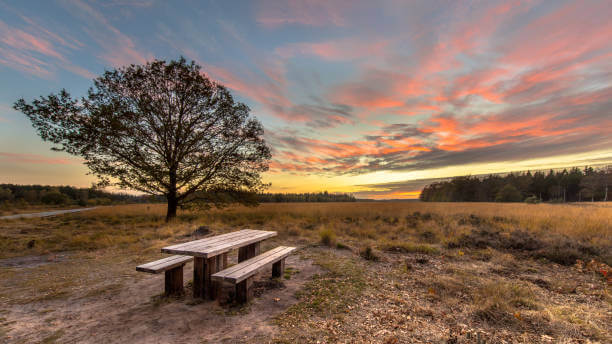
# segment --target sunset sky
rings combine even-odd
[[[263,122],[274,157],[264,178],[274,192],[343,191],[369,198],[414,198],[427,180],[452,176],[607,163],[612,161],[612,1],[402,1],[164,1],[148,0],[80,1],[0,1],[0,183],[91,185],[92,179],[78,157],[50,151],[51,145],[41,141],[25,116],[11,109],[14,101],[22,97],[28,100],[66,88],[72,95],[83,96],[94,77],[111,68],[158,59],[175,59],[182,55],[197,62],[209,76],[227,86]]]

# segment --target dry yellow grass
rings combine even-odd
[[[214,230],[224,232],[247,227],[274,230],[278,231],[281,237],[299,237],[316,242],[321,241],[320,232],[332,233],[337,237],[336,242],[354,241],[362,245],[383,246],[391,242],[407,247],[409,243],[435,244],[443,245],[477,228],[493,228],[498,231],[523,230],[543,239],[560,234],[578,242],[603,248],[612,247],[612,203],[552,205],[545,204],[456,203],[359,202],[351,203],[269,203],[254,207],[234,207],[201,211],[182,211],[176,220],[170,223],[164,223],[165,204],[145,204],[102,207],[91,211],[58,217],[8,221],[0,221],[0,241],[1,257],[69,250],[86,250],[119,246],[125,248],[136,245],[140,248],[154,246],[178,235],[188,234],[199,226],[205,225]],[[31,240],[37,241],[31,250],[23,250]]]
[[[472,332],[479,329],[491,334],[506,330],[504,338],[526,335],[524,342],[537,342],[542,335],[573,338],[567,342],[584,340],[605,341],[610,328],[607,321],[611,303],[609,287],[598,273],[549,263],[569,253],[586,254],[580,248],[594,249],[602,260],[612,247],[612,204],[545,204],[360,202],[356,203],[288,203],[198,211],[182,211],[176,220],[165,223],[165,204],[109,206],[86,212],[47,218],[0,221],[0,258],[29,257],[57,258],[37,255],[60,252],[57,264],[0,268],[0,300],[18,310],[21,304],[39,304],[43,307],[82,298],[101,298],[112,290],[130,289],[128,281],[149,278],[133,271],[135,265],[161,256],[159,248],[169,243],[192,240],[191,232],[205,225],[215,234],[246,228],[274,230],[280,234],[273,244],[289,244],[303,247],[301,254],[328,271],[305,283],[300,292],[300,302],[287,310],[279,324],[282,330],[280,342],[335,341],[343,337],[355,341],[399,328],[407,331],[399,342],[428,338],[446,340],[458,321],[465,322]],[[482,231],[486,240],[512,240],[524,238],[540,241],[538,249],[496,247],[463,245]],[[381,334],[376,342],[394,340]],[[338,330],[333,336],[325,324]],[[372,324],[372,317],[381,321]]]

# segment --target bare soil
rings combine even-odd
[[[295,292],[320,269],[309,260],[291,255],[285,264],[298,273],[291,274],[291,279],[283,279],[279,282],[269,283],[271,271],[264,271],[257,276],[259,296],[250,304],[242,307],[218,305],[216,301],[204,301],[190,297],[191,287],[187,286],[185,296],[178,298],[162,297],[164,274],[130,277],[121,287],[112,287],[93,296],[79,295],[75,297],[24,304],[16,304],[3,307],[1,315],[8,341],[14,343],[56,342],[67,343],[163,343],[250,342],[257,339],[265,342],[276,335],[278,331],[272,320],[297,301]],[[192,280],[192,262],[184,268],[184,281]],[[27,274],[28,267],[22,267],[21,273]],[[95,290],[99,286],[88,286]],[[270,284],[273,289],[267,289]]]

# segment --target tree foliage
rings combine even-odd
[[[427,186],[422,190],[420,197],[422,201],[490,202],[495,201],[522,201],[529,197],[534,197],[540,201],[568,202],[583,201],[608,201],[610,196],[608,191],[612,183],[612,166],[596,170],[587,166],[583,170],[576,168],[555,171],[551,170],[547,173],[543,172],[510,173],[506,175],[491,175],[484,177],[463,176],[453,178],[448,181],[434,183]]]
[[[261,202],[353,202],[357,201],[353,195],[344,193],[330,193],[326,192],[310,193],[267,193],[258,195],[258,201]]]
[[[117,204],[132,203],[142,203],[160,201],[150,196],[144,196],[132,195],[124,193],[112,193],[102,190],[94,188],[79,188],[68,186],[19,185],[11,184],[0,184],[0,206],[8,209],[16,207],[47,204],[62,205],[77,205],[86,206],[101,205],[113,203]]]
[[[202,73],[200,66],[182,59],[168,62],[158,60],[142,65],[133,65],[106,72],[95,80],[85,97],[74,99],[65,90],[35,100],[29,103],[20,98],[13,107],[24,113],[31,121],[41,138],[54,144],[54,149],[82,156],[91,173],[98,177],[101,186],[113,185],[154,195],[164,195],[168,202],[168,220],[176,215],[176,207],[192,203],[212,201],[207,195],[221,193],[237,195],[260,192],[267,186],[261,181],[260,173],[267,170],[271,153],[263,138],[263,126],[250,115],[250,109],[244,104],[236,102],[225,87],[211,80]],[[224,199],[213,198],[216,204],[242,200],[238,196]]]
[[[514,186],[510,184],[506,184],[503,188],[500,189],[496,195],[495,201],[500,202],[519,202],[523,200],[523,198],[520,191]]]

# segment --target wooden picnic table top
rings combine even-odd
[[[238,231],[188,242],[164,247],[160,250],[164,253],[184,255],[207,258],[210,258],[229,251],[233,249],[245,246],[276,236],[278,232],[272,231],[265,231],[259,230],[246,229]]]

